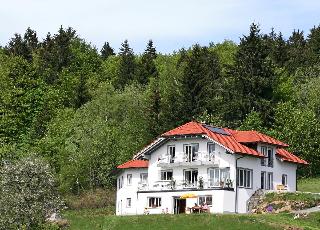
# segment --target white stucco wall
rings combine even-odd
[[[122,171],[118,176],[119,179],[123,176],[124,180],[123,187],[117,191],[117,200],[116,215],[123,215],[143,214],[147,204],[148,197],[161,197],[163,205],[159,208],[148,209],[151,213],[159,213],[166,212],[173,213],[173,197],[179,197],[185,193],[192,193],[198,195],[212,195],[213,204],[209,211],[216,213],[229,212],[235,212],[235,191],[217,190],[199,190],[191,192],[187,190],[179,191],[167,191],[147,192],[138,192],[138,184],[140,180],[140,173],[148,172],[148,184],[151,188],[155,182],[160,180],[161,171],[165,168],[158,167],[158,159],[162,156],[167,153],[167,145],[175,145],[176,155],[183,154],[183,144],[199,143],[199,152],[207,152],[207,143],[212,141],[202,138],[192,139],[183,139],[171,140],[166,143],[154,151],[150,156],[146,156],[149,160],[149,169],[127,169]],[[275,190],[278,184],[281,184],[282,174],[288,175],[288,191],[295,191],[296,187],[296,165],[291,163],[282,162],[274,156],[274,163],[273,167],[261,166],[261,162],[260,158],[246,156],[238,160],[238,168],[245,168],[253,170],[252,188],[248,189],[244,188],[238,188],[238,213],[245,213],[247,210],[247,201],[257,189],[261,188],[261,171],[273,172],[273,186]],[[227,154],[224,148],[216,144],[215,146],[216,150],[215,156],[220,168],[230,167],[230,178],[233,182],[234,188],[236,183],[236,159],[241,156],[237,154]],[[177,182],[183,180],[183,170],[188,169],[198,169],[198,177],[203,177],[204,181],[208,181],[208,169],[214,165],[198,165],[191,163],[189,165],[170,167],[164,167],[167,169],[172,169],[173,173],[173,177]],[[132,186],[127,185],[127,174],[132,174]],[[131,208],[126,208],[126,199],[131,197]],[[257,144],[258,151],[260,152],[261,144]],[[274,148],[274,155],[276,151],[275,146],[268,146]]]

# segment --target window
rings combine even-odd
[[[199,144],[187,144],[189,145],[184,145],[184,150],[186,162],[192,162],[197,160],[197,156],[199,147]]]
[[[208,150],[208,158],[209,156],[208,160],[210,161],[214,161],[215,144],[211,142],[209,142],[207,146]]]
[[[261,151],[262,155],[266,156],[263,158],[261,158],[261,165],[264,166],[266,165],[266,161],[267,151],[267,147],[263,146],[261,146]]]
[[[267,177],[267,184],[266,189],[269,190],[273,190],[273,173],[272,172],[268,172]]]
[[[132,174],[127,174],[127,185],[130,185],[128,186],[132,185]]]
[[[172,178],[173,172],[171,171],[161,171],[161,180],[172,180]]]
[[[224,187],[224,186],[229,178],[230,180],[230,169],[228,168],[210,168],[208,169],[209,187],[217,187],[221,186]]]
[[[189,169],[191,170],[186,170],[184,171],[184,175],[185,187],[195,187],[197,186],[198,174],[198,170],[196,169]]]
[[[287,175],[286,174],[282,174],[282,185],[287,186]]]
[[[118,187],[120,190],[123,186],[123,176],[121,176],[118,180]]]
[[[143,184],[147,184],[148,176],[148,174],[146,173],[141,173],[140,176],[140,183]]]
[[[261,189],[266,189],[266,174],[267,176],[266,172],[262,171],[264,172],[261,172]]]
[[[127,200],[126,207],[129,208],[131,207],[131,198],[127,198]]]
[[[272,148],[268,148],[267,155],[268,159],[267,157],[268,164],[268,167],[273,167],[273,149]]]
[[[175,146],[168,146],[168,153],[169,159],[169,163],[174,163],[175,155]]]
[[[161,198],[157,197],[149,197],[148,200],[148,207],[151,208],[161,207]]]
[[[264,146],[261,146],[261,152],[265,157],[261,159],[261,165],[264,166],[273,167],[273,148]]]
[[[237,178],[237,183],[239,187],[248,188],[252,188],[252,170],[250,169],[246,169],[240,168],[238,169]]]
[[[203,205],[205,203],[208,205],[212,205],[212,196],[210,195],[206,195],[204,196],[199,196],[198,200],[198,204],[201,205]]]

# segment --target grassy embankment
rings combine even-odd
[[[275,214],[236,215],[212,215],[208,214],[192,215],[159,215],[137,216],[128,216],[120,217],[114,215],[114,206],[111,208],[98,208],[71,210],[66,211],[64,215],[69,221],[71,230],[93,230],[112,229],[119,230],[123,229],[138,230],[150,229],[154,230],[163,229],[177,230],[200,229],[231,230],[244,229],[248,230],[253,229],[265,230],[272,229],[299,229],[311,230],[320,229],[320,213],[314,213],[304,218],[294,219],[292,214],[287,213]],[[298,187],[299,191],[310,192],[320,192],[320,179],[304,179],[298,181]],[[82,198],[81,202],[73,203],[75,207],[79,206],[89,207],[83,204],[88,198]],[[293,198],[296,200],[305,199],[305,196],[298,195]],[[283,197],[286,199],[292,198],[291,195]],[[103,204],[102,200],[99,200],[98,204]],[[92,196],[89,200],[94,200]],[[96,203],[92,201],[89,203]]]

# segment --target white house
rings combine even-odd
[[[212,213],[246,213],[248,209],[249,198],[258,190],[279,190],[296,191],[296,176],[297,164],[308,164],[307,162],[299,158],[285,149],[289,145],[256,131],[238,131],[225,128],[219,128],[195,122],[190,122],[165,133],[134,156],[132,160],[118,166],[116,214],[121,215],[149,214],[170,213],[184,213],[199,210],[198,206],[203,205],[203,208]]]

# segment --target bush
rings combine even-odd
[[[59,211],[63,206],[57,192],[54,178],[49,166],[43,160],[31,157],[27,157],[15,162],[4,162],[0,170],[0,229],[40,229],[48,216]]]
[[[112,190],[94,189],[96,190],[92,190],[84,192],[77,196],[73,195],[70,195],[65,197],[66,205],[69,209],[74,209],[76,210],[88,208],[90,209],[93,208],[97,208],[114,207],[115,205],[115,192],[116,191]]]

